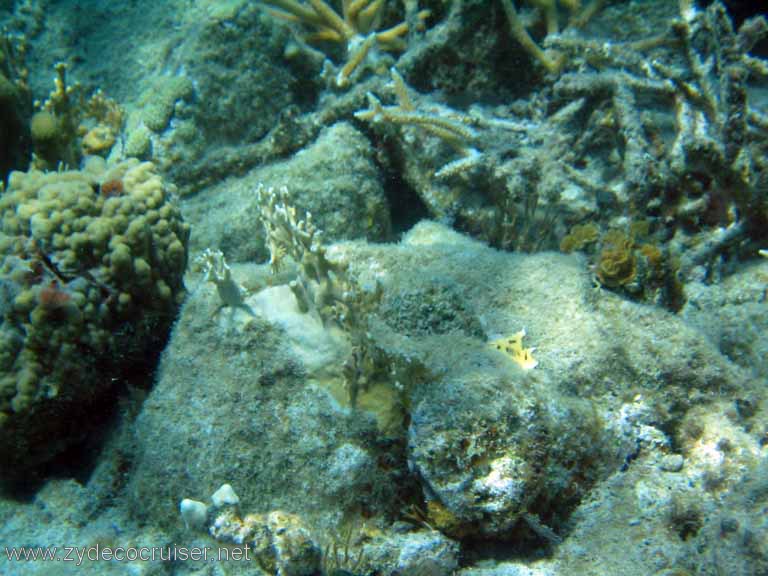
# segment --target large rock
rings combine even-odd
[[[278,508],[300,515],[316,526],[331,530],[351,510],[365,510],[365,516],[381,519],[402,513],[402,502],[393,497],[424,498],[423,520],[453,537],[507,538],[516,533],[558,542],[571,512],[603,480],[675,429],[690,408],[705,405],[725,392],[750,389],[750,378],[672,314],[624,301],[609,292],[595,292],[581,258],[559,254],[516,255],[495,251],[438,225],[423,222],[400,245],[340,244],[329,249],[329,258],[346,261],[362,286],[381,286],[379,306],[367,316],[368,338],[388,368],[375,371],[357,393],[354,409],[344,388],[344,365],[353,350],[345,333],[323,324],[312,314],[301,314],[288,287],[256,288],[267,284],[264,268],[234,267],[234,279],[254,289],[245,307],[213,314],[219,303],[213,287],[200,288],[188,301],[162,365],[159,381],[137,422],[138,464],[129,486],[146,519],[171,527],[176,502],[185,495],[206,494],[225,479],[260,513]],[[498,347],[526,329],[521,348],[536,347],[526,362]],[[424,295],[422,306],[414,303],[414,294]]]
[[[267,258],[260,210],[256,188],[262,183],[269,187],[287,186],[293,203],[300,209],[311,213],[316,226],[323,231],[325,241],[363,238],[374,241],[385,240],[390,232],[390,216],[379,170],[375,164],[373,147],[364,136],[350,124],[342,122],[323,130],[315,142],[288,160],[256,169],[241,178],[232,178],[184,200],[184,216],[196,229],[191,243],[193,251],[209,248],[220,248],[230,261],[244,261],[263,260]]]

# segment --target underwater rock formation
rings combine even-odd
[[[597,297],[583,273],[581,257],[548,254],[525,256],[500,253],[432,223],[421,223],[398,245],[341,244],[329,247],[326,257],[349,266],[348,274],[363,286],[378,283],[382,292],[382,314],[374,309],[365,321],[369,334],[368,347],[379,363],[359,365],[365,376],[352,382],[360,389],[350,391],[343,360],[354,353],[343,330],[317,317],[317,311],[302,312],[288,287],[271,287],[244,298],[253,315],[239,309],[210,316],[217,304],[213,288],[200,290],[187,302],[162,365],[160,379],[135,425],[140,451],[131,489],[149,521],[168,526],[170,497],[199,492],[225,471],[249,501],[260,509],[280,507],[302,516],[315,528],[330,530],[338,517],[361,509],[373,524],[404,513],[396,494],[423,502],[423,522],[453,538],[505,538],[514,534],[555,543],[563,537],[569,516],[600,482],[614,473],[656,436],[676,427],[687,410],[714,400],[726,391],[749,390],[750,377],[721,357],[715,348],[669,313],[618,299],[607,291]],[[437,282],[456,287],[452,295],[483,330],[464,329],[465,322],[441,324],[439,317],[407,318],[390,316],[397,299]],[[538,365],[527,371],[488,343],[499,335],[512,334],[525,325],[527,343],[535,346]],[[236,265],[232,276],[244,285],[263,285],[262,271]],[[387,325],[395,319],[397,328],[408,322],[423,328],[406,334]],[[199,448],[190,452],[174,451],[173,446],[190,442]],[[347,454],[343,473],[334,473],[342,453]],[[170,480],[160,486],[152,479],[164,473]],[[416,307],[410,313],[431,315],[430,309]],[[194,355],[201,348],[208,350],[204,359]]]
[[[192,251],[210,247],[220,248],[231,262],[263,260],[268,254],[260,228],[259,198],[253,191],[261,181],[272,186],[278,186],[287,181],[298,183],[290,191],[294,203],[312,214],[328,240],[362,238],[375,241],[387,239],[391,228],[389,208],[382,184],[383,178],[375,162],[374,150],[362,134],[349,123],[340,122],[322,130],[315,142],[300,153],[284,161],[255,169],[237,181],[236,185],[227,184],[213,187],[186,200],[184,204],[185,219],[196,229],[192,242]],[[237,204],[238,210],[233,213],[232,204]]]
[[[690,0],[208,0],[115,2],[0,1],[0,16],[13,58],[27,54],[29,77],[16,61],[0,60],[0,104],[8,104],[28,78],[37,112],[32,123],[35,157],[22,145],[19,159],[57,172],[15,174],[0,198],[5,255],[0,283],[0,409],[2,442],[20,485],[38,479],[19,501],[0,497],[0,540],[29,545],[197,547],[233,553],[243,542],[260,550],[255,561],[214,564],[179,561],[58,563],[62,574],[316,574],[320,576],[478,576],[606,574],[669,576],[766,573],[766,361],[768,220],[767,19],[757,11],[732,23],[723,2]],[[186,229],[172,200],[174,189],[192,230],[193,267],[186,271]],[[8,573],[48,574],[50,564],[9,564]],[[155,376],[148,373],[180,306],[180,313]],[[129,175],[162,188],[161,197],[136,191]],[[77,443],[94,431],[101,449]],[[145,387],[124,385],[137,369]],[[26,146],[26,110],[16,132]],[[45,104],[53,69],[56,90]],[[182,275],[191,292],[182,304]]]

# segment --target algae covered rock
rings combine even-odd
[[[724,392],[747,391],[758,384],[675,316],[658,309],[624,301],[609,291],[594,292],[580,258],[548,253],[524,256],[497,252],[432,223],[416,225],[398,247],[354,244],[337,245],[331,253],[346,262],[362,284],[378,284],[383,295],[380,321],[370,317],[367,334],[380,353],[394,363],[400,404],[407,412],[408,469],[418,478],[423,490],[425,522],[453,538],[559,542],[566,532],[570,515],[603,481],[635,458],[638,451],[672,444],[665,432],[676,428],[689,411],[717,400]],[[441,298],[474,322],[435,322],[431,313],[417,330],[403,329],[424,317],[423,307],[401,307],[395,316],[392,304],[436,284],[455,286]],[[532,363],[497,348],[497,342],[518,342],[527,330],[521,349],[534,357]],[[367,391],[359,392],[359,405],[364,408]],[[397,370],[398,364],[410,364],[410,371]],[[483,332],[465,329],[474,324]]]
[[[728,393],[751,390],[757,383],[676,316],[593,288],[583,256],[548,253],[529,255],[502,253],[436,223],[422,222],[397,244],[337,243],[323,252],[344,275],[351,321],[342,329],[301,308],[289,286],[267,286],[268,265],[232,265],[233,280],[252,289],[243,295],[245,306],[217,312],[221,299],[209,282],[187,300],[164,357],[158,382],[134,423],[135,465],[127,484],[131,503],[141,520],[172,530],[182,525],[172,507],[182,495],[203,493],[226,476],[257,510],[283,510],[301,516],[317,534],[331,534],[357,515],[385,535],[408,534],[401,539],[391,537],[392,553],[382,554],[374,542],[362,544],[366,561],[387,573],[412,573],[403,560],[411,549],[434,551],[436,574],[449,574],[455,543],[499,542],[530,549],[562,543],[568,539],[573,516],[609,480],[645,453],[669,453],[680,424]],[[437,531],[423,542],[403,521]],[[359,296],[363,285],[379,299]]]
[[[508,534],[519,521],[535,521],[532,515],[538,514],[557,526],[599,477],[621,465],[621,450],[608,450],[618,444],[605,427],[591,403],[554,392],[555,383],[544,373],[526,374],[497,353],[467,341],[453,357],[448,375],[415,391],[409,431],[409,463],[420,475],[428,498],[430,519],[437,527],[453,537]],[[452,338],[451,350],[459,350],[458,342]]]
[[[151,164],[130,160],[110,167],[96,157],[81,171],[11,173],[7,192],[0,198],[0,246],[2,250],[0,293],[0,461],[10,477],[49,458],[86,436],[95,411],[123,372],[142,366],[160,347],[184,293],[182,276],[186,266],[188,227],[182,221],[169,190]]]
[[[349,345],[324,329],[319,320],[299,311],[289,288],[282,285],[245,298],[253,316],[243,309],[225,309],[216,313],[220,298],[210,282],[189,294],[161,360],[157,381],[134,425],[135,467],[128,482],[131,505],[138,516],[152,523],[159,519],[166,530],[181,526],[176,509],[178,499],[186,495],[198,496],[207,493],[225,477],[252,511],[282,510],[301,515],[312,527],[338,521],[327,517],[325,511],[388,506],[392,502],[391,478],[398,470],[381,471],[377,461],[383,447],[367,443],[376,433],[376,423],[372,417],[357,417],[340,407],[326,388],[327,366],[341,366]],[[232,264],[232,278],[246,287],[259,282],[256,266]],[[193,443],[194,449],[178,449]]]
[[[689,324],[700,330],[702,337],[712,342],[720,352],[729,358],[736,364],[750,370],[759,377],[768,379],[768,307],[765,303],[768,272],[768,260],[762,259],[742,266],[736,272],[717,283],[691,282],[686,285],[687,302],[680,313]]]
[[[184,217],[196,228],[191,249],[195,251],[210,247],[219,247],[230,261],[262,260],[268,256],[260,226],[261,211],[256,190],[261,183],[270,186],[278,186],[287,182],[292,200],[300,208],[310,213],[327,240],[364,238],[374,241],[384,240],[390,233],[391,223],[383,176],[376,164],[375,151],[360,131],[347,122],[340,122],[322,130],[315,142],[289,159],[255,169],[241,178],[232,178],[184,200]]]
[[[236,550],[242,559],[255,561],[266,573],[290,576],[309,576],[319,573],[322,557],[321,548],[314,540],[303,520],[297,515],[278,510],[263,514],[253,513],[243,514],[239,507],[240,499],[229,484],[223,484],[211,497],[212,505],[210,509],[202,502],[186,499],[181,502],[180,509],[186,523],[190,515],[189,510],[200,509],[198,528],[205,528],[204,524],[210,518],[211,524],[206,531],[216,540],[228,544],[233,554]]]

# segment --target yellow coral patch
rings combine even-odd
[[[609,230],[603,237],[602,241],[603,245],[597,264],[597,276],[600,282],[605,286],[616,288],[627,284],[635,278],[637,270],[636,259],[633,251],[634,243],[630,237],[618,230]]]
[[[524,328],[510,337],[504,337],[490,342],[489,345],[495,349],[505,354],[521,367],[526,370],[536,367],[538,363],[533,356],[534,348],[524,348],[522,342],[526,334]]]
[[[107,154],[112,147],[115,141],[115,135],[111,128],[103,125],[98,125],[87,132],[83,138],[82,142],[82,146],[85,152],[89,154]]]

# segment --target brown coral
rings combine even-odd
[[[586,224],[573,226],[568,234],[561,240],[560,247],[560,251],[568,253],[579,250],[589,244],[598,240],[599,236],[599,229],[595,223],[588,223]]]
[[[633,249],[633,240],[623,232],[616,230],[610,230],[603,236],[603,246],[599,256],[596,273],[601,284],[610,287],[618,287],[628,284],[635,278],[637,271],[637,264]]]

